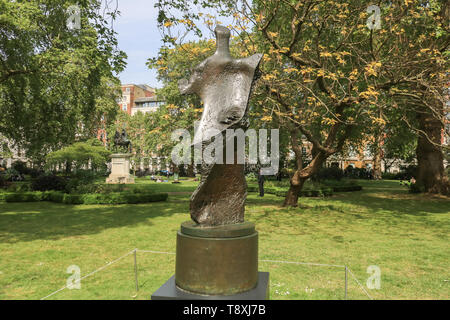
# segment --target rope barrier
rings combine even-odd
[[[84,279],[104,269],[118,261],[133,253],[136,249],[133,250],[118,258],[112,261],[90,273],[76,280],[75,282],[80,282]],[[44,300],[49,297],[67,288],[68,287],[67,285],[50,294],[40,299],[40,300]]]
[[[364,288],[364,287],[359,281],[350,269],[350,268],[347,267],[348,270],[354,279],[363,291],[369,298],[369,299],[373,300],[373,299]]]
[[[292,264],[305,265],[318,266],[337,267],[341,268],[345,268],[345,266],[344,265],[340,265],[322,264],[317,263],[299,262],[290,261],[274,260],[260,260],[258,261],[264,262],[283,263]]]
[[[136,249],[138,253],[139,252],[151,253],[164,254],[168,254],[175,255],[175,253],[171,252],[164,252],[158,251],[144,250]]]
[[[261,259],[260,262],[280,263],[302,265],[319,266],[330,267],[334,267],[343,268],[351,274],[353,278],[362,290],[369,298],[369,299],[374,300],[368,293],[353,273],[348,266],[343,265],[323,264],[319,263],[299,262],[295,261],[273,260]],[[162,254],[175,255],[175,253],[171,252],[158,251],[148,250],[141,250],[136,248],[118,258],[112,261],[90,273],[76,280],[75,282],[79,282],[84,279],[106,268],[122,259],[131,254],[138,252],[149,253]],[[40,300],[44,300],[49,297],[69,287],[67,285],[63,287],[40,299]],[[137,289],[137,263],[135,259],[136,286]]]

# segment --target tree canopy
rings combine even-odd
[[[288,204],[297,204],[296,196],[302,185],[324,162],[329,156],[342,150],[345,144],[376,126],[382,128],[388,121],[401,121],[419,134],[426,132],[417,119],[416,114],[431,114],[437,122],[438,128],[442,128],[445,121],[443,89],[447,87],[448,48],[449,40],[448,12],[445,1],[394,1],[379,3],[374,10],[371,2],[350,0],[342,1],[283,1],[279,0],[263,1],[195,1],[204,12],[193,12],[184,0],[171,1],[159,0],[155,6],[160,10],[159,22],[168,43],[180,45],[184,38],[179,36],[183,29],[202,37],[201,24],[210,27],[217,23],[220,15],[234,19],[228,27],[234,31],[234,44],[239,47],[240,57],[260,52],[264,53],[261,69],[263,74],[252,103],[258,105],[262,120],[270,122],[277,117],[294,136],[301,134],[306,137],[313,146],[313,159],[309,165],[298,170],[291,179],[292,200],[286,199]],[[424,135],[430,143],[439,144],[434,138]],[[217,15],[207,13],[215,10]]]
[[[94,0],[72,1],[33,0],[21,1],[0,0],[0,133],[7,139],[26,150],[28,156],[39,162],[50,151],[74,142],[76,137],[88,137],[94,133],[103,116],[108,121],[114,119],[117,108],[115,100],[119,93],[120,84],[115,75],[124,68],[126,55],[117,48],[117,39],[107,20],[115,18],[117,12],[113,10],[104,15],[101,9],[101,1]],[[75,4],[79,7],[80,28],[68,28],[68,21],[75,12],[67,9]]]

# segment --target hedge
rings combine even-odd
[[[47,200],[48,196],[48,193],[44,192],[20,192],[16,193],[6,193],[2,194],[4,202],[33,202]]]
[[[361,191],[363,186],[353,185],[349,185],[347,186],[322,187],[319,189],[303,189],[300,194],[300,196],[305,197],[310,197],[331,196],[335,192],[342,192]],[[279,190],[275,188],[269,188],[264,188],[264,192],[269,194],[273,194],[280,197],[285,197],[287,194],[287,190]],[[250,192],[259,192],[259,187],[255,186],[248,186],[247,191]]]
[[[347,186],[333,186],[332,188],[334,192],[345,192],[360,191],[362,190],[362,186],[356,185],[349,185]]]
[[[302,190],[300,196],[307,197],[332,196],[333,192],[332,188],[325,187],[317,190],[313,190],[307,189]],[[269,188],[264,188],[264,192],[269,194],[273,194],[280,197],[285,197],[287,193],[287,190],[280,190],[275,188],[267,187]],[[259,192],[259,187],[253,186],[248,186],[247,191],[250,192]]]
[[[134,193],[130,192],[99,194],[67,194],[56,191],[50,191],[48,192],[34,192],[12,193],[4,193],[0,194],[0,201],[11,202],[25,202],[46,201],[50,201],[58,203],[73,204],[129,204],[144,203],[162,201],[166,201],[168,197],[168,193]]]

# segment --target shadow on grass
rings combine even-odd
[[[7,243],[13,243],[22,241],[45,240],[52,240],[66,237],[87,235],[99,233],[106,229],[130,226],[143,223],[152,225],[151,218],[169,216],[175,214],[188,212],[188,201],[181,201],[180,196],[166,202],[132,205],[68,205],[49,202],[11,203],[2,203],[0,207],[0,242]]]

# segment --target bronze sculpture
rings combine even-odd
[[[244,222],[244,206],[247,193],[244,172],[244,164],[237,163],[237,146],[234,142],[234,155],[231,151],[232,164],[227,160],[225,164],[217,159],[211,162],[202,160],[202,178],[198,187],[191,197],[190,206],[191,221],[183,222],[177,234],[175,274],[152,295],[153,299],[267,299],[269,295],[269,272],[258,272],[258,234],[252,222]],[[230,31],[219,25],[215,30],[217,41],[217,49],[214,55],[208,58],[196,67],[189,81],[180,81],[179,86],[180,91],[185,94],[194,93],[198,94],[204,103],[204,109],[200,123],[194,138],[194,145],[205,147],[211,138],[223,133],[227,129],[247,129],[248,123],[246,116],[249,97],[253,83],[258,74],[257,70],[262,54],[256,54],[246,59],[232,59],[229,50]],[[216,150],[226,151],[227,142]]]
[[[128,139],[127,134],[124,128],[123,128],[121,133],[120,133],[116,130],[114,138],[114,149],[117,153],[118,150],[128,153],[131,153],[132,147],[131,141]]]
[[[230,31],[222,26],[217,26],[215,30],[217,42],[215,54],[205,60],[196,67],[188,82],[185,78],[178,83],[181,94],[189,94],[194,93],[200,96],[204,104],[204,108],[199,127],[193,140],[194,144],[205,144],[219,132],[223,133],[227,129],[247,129],[248,121],[246,117],[249,98],[252,86],[258,75],[257,69],[263,54],[256,54],[250,57],[241,59],[233,59],[230,54],[229,45]],[[244,222],[244,207],[247,194],[247,187],[244,174],[244,164],[232,164],[210,163],[202,163],[202,178],[200,184],[191,197],[190,206],[190,213],[193,221],[204,226],[213,226],[240,223]]]

